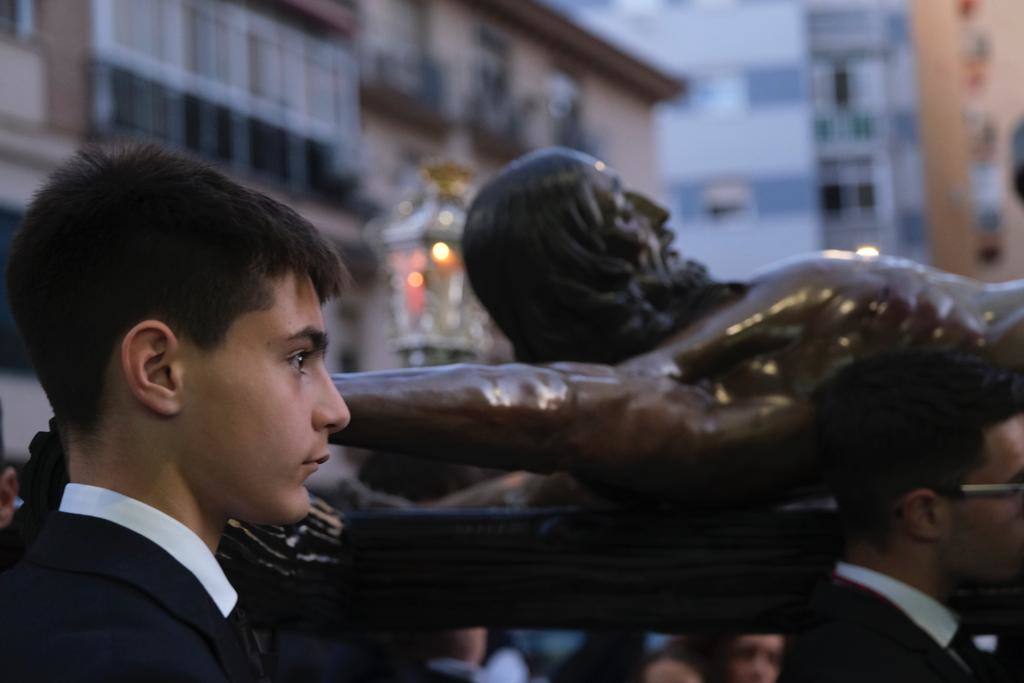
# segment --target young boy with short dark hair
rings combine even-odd
[[[11,308],[66,444],[70,481],[58,512],[53,512],[23,562],[0,578],[0,604],[6,606],[0,641],[11,680],[62,681],[246,681],[262,677],[257,661],[227,621],[238,598],[213,556],[228,517],[259,523],[291,523],[308,514],[305,480],[327,457],[327,437],[347,424],[349,413],[324,366],[325,334],[321,303],[338,294],[346,275],[338,257],[313,226],[285,206],[237,184],[202,163],[149,145],[113,151],[86,149],[56,171],[34,198],[11,248],[6,280]]]

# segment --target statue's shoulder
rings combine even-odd
[[[795,255],[775,262],[755,272],[750,281],[760,282],[782,278],[818,279],[831,280],[838,278],[852,277],[866,273],[883,273],[888,271],[913,272],[926,273],[927,267],[905,258],[888,255],[864,255],[849,251],[835,250],[826,250]]]

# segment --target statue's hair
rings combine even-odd
[[[528,154],[510,164],[480,189],[468,212],[463,243],[468,274],[475,293],[513,345],[517,359],[530,363],[566,360],[614,363],[650,349],[719,299],[729,287],[712,282],[704,266],[691,260],[681,264],[671,255],[671,277],[639,271],[635,262],[611,252],[606,238],[608,233],[593,187],[596,158],[564,148],[551,148]],[[667,230],[663,236],[666,250],[671,237]]]

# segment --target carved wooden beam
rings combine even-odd
[[[826,577],[842,547],[836,517],[828,511],[753,510],[725,513],[592,512],[564,509],[544,509],[526,512],[492,510],[355,512],[346,516],[343,533],[292,542],[293,549],[306,557],[306,572],[260,586],[268,577],[252,561],[234,562],[229,548],[244,544],[226,539],[221,553],[241,593],[255,603],[253,612],[318,632],[444,628],[478,625],[526,628],[648,629],[670,632],[721,631],[793,632],[808,619],[804,605],[815,582]],[[959,592],[955,603],[972,631],[989,633],[1023,632],[1024,586]]]

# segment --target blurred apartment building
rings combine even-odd
[[[311,220],[336,244],[357,278],[356,290],[326,313],[336,346],[328,362],[333,369],[386,367],[397,362],[388,345],[390,330],[385,279],[363,231],[368,218],[397,204],[414,179],[420,161],[452,157],[484,175],[531,148],[560,143],[601,154],[645,191],[658,188],[652,106],[679,93],[680,81],[613,46],[534,0],[364,0],[360,3],[335,0],[0,0],[0,248],[4,251],[32,193],[50,171],[86,140],[139,139],[155,141],[208,158],[239,180],[284,201]],[[5,298],[0,303],[0,390],[7,454],[16,461],[25,457],[30,436],[45,426],[51,412],[19,346]]]
[[[688,80],[688,91],[673,104],[664,106],[659,118],[661,164],[666,182],[663,196],[675,215],[681,250],[708,263],[718,276],[747,278],[754,269],[786,256],[822,248],[854,249],[869,244],[888,252],[926,259],[914,63],[907,11],[901,0],[565,0],[555,3],[580,18],[581,22]]]

